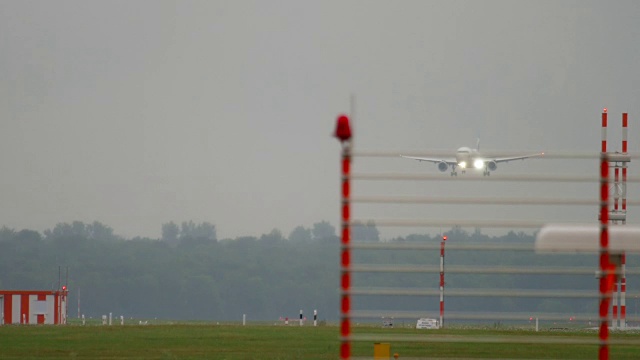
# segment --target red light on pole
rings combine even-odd
[[[351,134],[351,130],[350,126],[349,117],[343,114],[343,115],[338,116],[336,124],[336,129],[334,135],[341,141],[345,141],[350,139],[352,135]]]
[[[444,242],[445,241],[447,240],[447,236],[445,235],[444,234],[442,238]]]

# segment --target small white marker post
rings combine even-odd
[[[246,314],[243,314],[243,316],[242,325],[245,326],[246,324]]]
[[[108,325],[111,326],[112,324],[112,314],[110,311],[108,321]]]
[[[82,324],[84,327],[85,323],[85,316],[83,313],[81,317],[82,319]]]
[[[303,310],[300,310],[299,321],[299,325],[302,326],[303,326]]]
[[[313,325],[314,327],[317,326],[317,310],[314,310],[314,318]]]
[[[120,321],[121,325],[124,325],[124,318],[122,314],[120,317]]]

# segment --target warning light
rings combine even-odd
[[[335,136],[341,141],[345,141],[350,139],[351,137],[351,131],[349,121],[349,117],[343,114],[339,116],[338,116],[336,124]]]
[[[66,286],[62,286],[62,290],[65,291],[67,290],[67,287]]]
[[[442,237],[443,241],[446,241],[447,240],[447,236],[445,235]]]
[[[603,113],[607,113],[607,108],[605,108],[607,107],[603,108]]]
[[[529,320],[532,321],[533,319],[533,317],[530,317]]]

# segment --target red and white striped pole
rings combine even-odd
[[[607,185],[608,187],[609,168],[608,170],[609,161],[606,156],[607,152],[607,108],[604,108],[602,112],[602,134],[601,153],[603,157],[601,160],[605,159],[607,166]],[[618,285],[617,281],[614,281],[610,300],[612,309],[611,310],[612,315],[611,320],[611,328],[616,329],[618,318]],[[618,198],[618,169],[615,167],[614,191],[614,210],[617,210]],[[607,221],[609,221],[608,204],[607,202]],[[607,190],[607,201],[610,195]],[[606,276],[603,271],[602,276]],[[601,216],[601,222],[602,220],[602,214]]]
[[[625,330],[626,326],[626,277],[625,273],[626,261],[626,255],[624,252],[621,256],[621,278],[620,283],[621,281],[620,290],[620,328]]]
[[[618,207],[620,196],[620,185],[619,172],[619,168],[617,163],[615,163],[614,172],[614,212],[617,213],[619,209],[619,205]]]
[[[612,318],[611,325],[612,329],[616,329],[618,326],[618,279],[616,278],[613,284],[612,299]]]
[[[626,326],[626,254],[623,252],[621,259],[621,281],[620,291],[621,289],[620,298],[620,327],[625,330]],[[622,212],[625,216],[621,223],[626,224],[626,206],[627,199],[626,195],[627,185],[627,163],[623,161],[622,168],[622,182],[621,186],[622,204]],[[628,144],[627,140],[628,130],[628,114],[623,112],[622,117],[622,154],[628,154]]]
[[[622,185],[621,189],[622,189],[621,193],[622,197],[622,212],[626,213],[627,209],[626,205],[627,205],[626,191],[627,183],[627,164],[628,163],[624,162],[622,168]],[[623,112],[622,117],[622,153],[627,155],[628,151],[628,144],[627,140],[628,128],[628,114]],[[623,224],[627,221],[623,220]]]
[[[444,287],[445,283],[444,278],[444,266],[445,244],[446,239],[447,241],[447,236],[442,236],[440,251],[440,309],[440,328],[444,328]]]
[[[609,347],[608,318],[612,287],[613,289],[613,273],[609,253],[609,233],[608,228],[609,212],[608,208],[609,196],[609,165],[606,150],[607,150],[606,137],[607,118],[606,107],[602,114],[602,135],[600,165],[600,251],[599,258],[601,276],[599,282],[600,301],[599,312],[600,325],[599,330],[599,337],[600,341],[599,352],[599,360],[609,360]]]
[[[601,153],[606,153],[607,149],[607,108],[604,108],[602,114],[602,119],[601,140]]]
[[[350,240],[351,236],[350,229],[350,178],[351,156],[351,130],[349,122],[349,118],[345,115],[340,115],[337,119],[335,135],[341,142],[342,146],[342,163],[341,180],[342,184],[341,201],[342,210],[341,215],[342,224],[341,251],[341,333],[340,359],[349,359],[351,355],[351,344],[350,337],[351,333],[350,318],[351,299],[350,295],[351,279],[351,245]]]

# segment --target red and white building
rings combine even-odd
[[[65,324],[67,315],[66,312],[67,290],[58,291],[12,290],[0,290],[0,309],[2,309],[2,315],[0,319],[0,325],[9,324]]]

